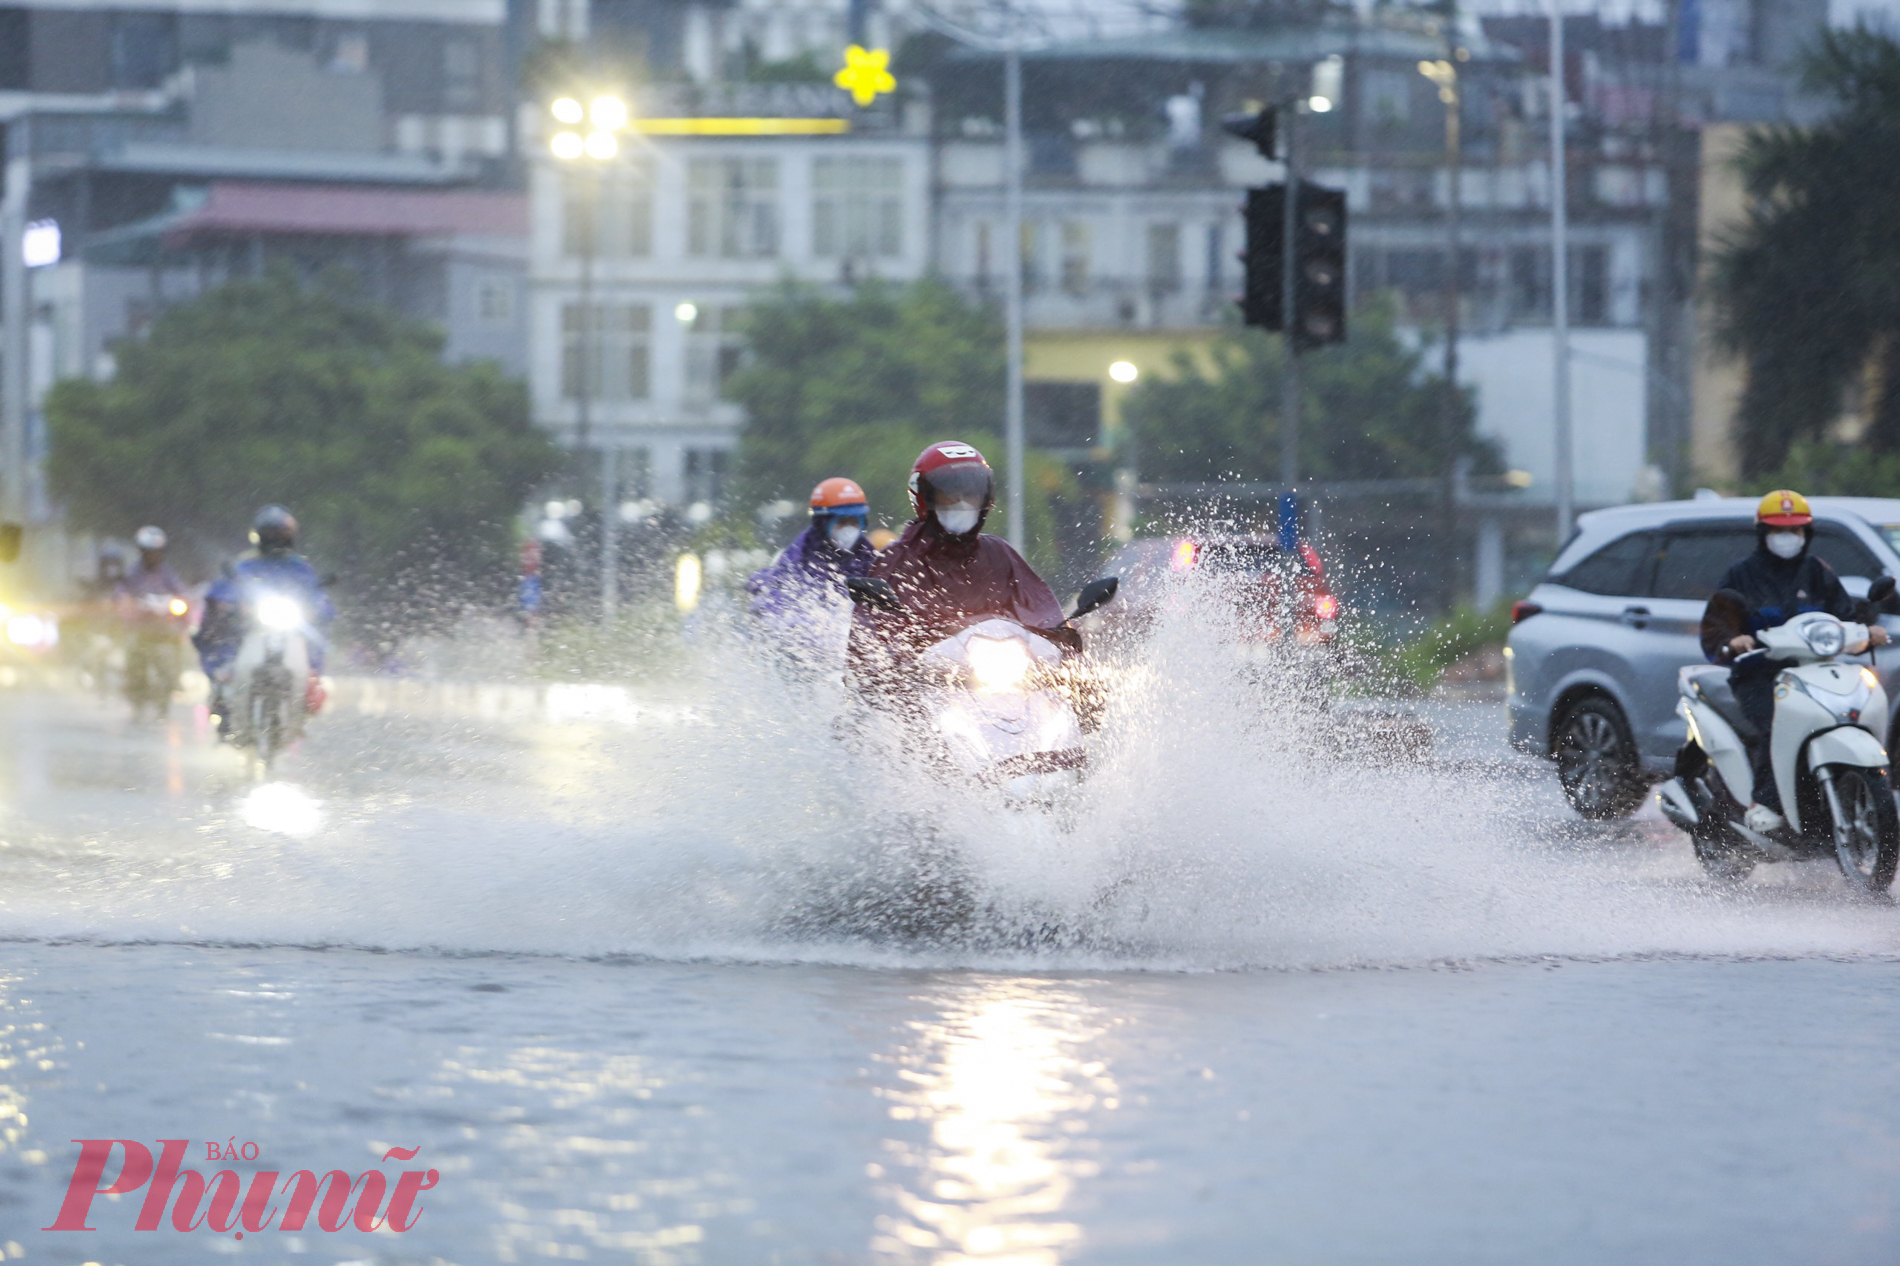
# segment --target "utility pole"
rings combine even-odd
[[[1302,420],[1302,398],[1297,310],[1299,179],[1296,141],[1301,102],[1292,100],[1283,110],[1285,189],[1281,276],[1281,305],[1285,367],[1283,377],[1280,479],[1287,495],[1294,494],[1300,476],[1299,449]]]
[[[8,126],[4,192],[0,196],[0,288],[5,303],[0,315],[0,420],[0,515],[23,522],[26,508],[25,438],[31,401],[29,327],[31,317],[30,282],[23,253],[32,179],[30,121],[21,115]]]
[[[1024,308],[1022,243],[1024,198],[1021,42],[1019,32],[1012,30],[1005,52],[1005,175],[1006,179],[1005,258],[1007,262],[1006,311],[1007,368],[1005,433],[1006,455],[1006,535],[1011,546],[1022,552],[1025,548]]]
[[[1550,134],[1552,257],[1555,527],[1558,547],[1568,539],[1574,519],[1571,410],[1570,356],[1568,336],[1567,249],[1567,159],[1565,145],[1565,79],[1562,14],[1559,0],[1551,0],[1549,53],[1551,65]]]

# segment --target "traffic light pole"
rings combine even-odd
[[[1281,281],[1281,306],[1285,360],[1283,381],[1280,483],[1291,493],[1298,483],[1302,401],[1299,346],[1296,331],[1298,195],[1299,185],[1296,143],[1299,104],[1291,101],[1283,111],[1285,186]]]

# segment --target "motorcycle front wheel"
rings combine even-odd
[[[1835,795],[1830,806],[1830,814],[1838,810],[1838,819],[1832,824],[1837,862],[1849,885],[1861,893],[1884,893],[1893,882],[1900,859],[1900,825],[1890,781],[1886,771],[1855,766],[1837,765],[1830,767]]]

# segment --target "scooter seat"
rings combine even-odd
[[[1710,707],[1729,724],[1743,741],[1752,741],[1762,737],[1760,730],[1744,716],[1730,684],[1730,669],[1718,666],[1684,668],[1682,675],[1685,681],[1690,684],[1698,699]]]

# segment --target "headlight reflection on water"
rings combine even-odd
[[[881,1219],[873,1251],[902,1258],[924,1250],[928,1260],[941,1263],[985,1261],[1023,1266],[1055,1266],[1081,1239],[1081,1229],[1068,1215],[1077,1182],[1098,1172],[1085,1128],[1094,1112],[1118,1108],[1118,1090],[1105,1065],[1081,1057],[1101,1029],[1068,992],[1036,981],[997,982],[953,1003],[938,1022],[917,1025],[916,1041],[895,1057],[905,1088],[887,1091],[892,1119],[928,1123],[930,1143],[923,1149],[892,1145],[894,1168],[873,1167],[898,1179],[896,1215]]]
[[[246,823],[256,829],[297,838],[308,837],[320,829],[322,822],[320,803],[293,784],[273,782],[260,785],[249,792],[239,804],[239,814]]]

